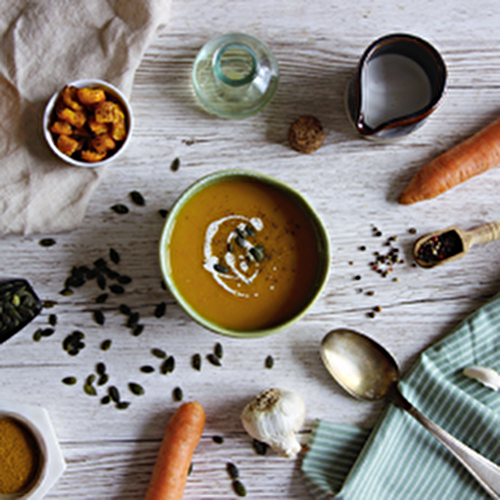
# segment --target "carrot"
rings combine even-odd
[[[400,196],[398,201],[402,204],[410,204],[421,201],[434,198],[455,186],[475,176],[490,170],[500,164],[500,117],[489,125],[424,166],[415,176]]]
[[[197,402],[189,402],[181,405],[171,418],[167,426],[154,468],[148,489],[144,500],[181,500],[185,487],[193,453],[202,435],[206,417],[205,412],[201,404]]]

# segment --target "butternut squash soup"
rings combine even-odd
[[[301,315],[319,293],[326,279],[329,258],[327,234],[313,211],[297,193],[270,178],[232,172],[213,176],[217,181],[205,183],[182,203],[177,212],[171,214],[174,218],[170,231],[168,219],[166,225],[167,237],[161,240],[166,250],[162,264],[167,283],[187,311],[210,328],[223,333],[240,332],[261,332],[278,327]]]

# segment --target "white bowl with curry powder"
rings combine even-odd
[[[47,411],[41,407],[17,403],[10,403],[0,402],[0,465],[0,500],[41,500],[57,481],[65,469],[66,465]]]
[[[197,181],[180,196],[169,213],[160,239],[159,256],[161,269],[166,285],[178,303],[196,322],[210,330],[233,337],[248,338],[265,336],[286,328],[301,318],[317,299],[324,287],[328,277],[330,262],[329,238],[325,227],[315,210],[299,192],[281,181],[260,173],[241,170],[226,170],[209,175]]]

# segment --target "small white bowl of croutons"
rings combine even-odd
[[[130,140],[133,126],[133,117],[131,108],[127,99],[119,89],[104,81],[96,79],[88,79],[71,82],[53,95],[47,104],[43,118],[43,125],[44,133],[47,143],[57,156],[66,162],[75,166],[86,167],[97,167],[106,164],[117,157],[124,151]]]

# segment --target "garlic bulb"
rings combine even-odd
[[[480,382],[487,387],[493,390],[498,391],[500,390],[500,374],[494,370],[490,368],[478,366],[469,366],[463,370],[463,374]]]
[[[276,388],[272,388],[259,393],[244,409],[241,416],[244,428],[250,436],[269,445],[277,453],[287,458],[294,458],[302,448],[295,435],[302,425],[305,417],[305,405],[300,396],[292,392]]]

